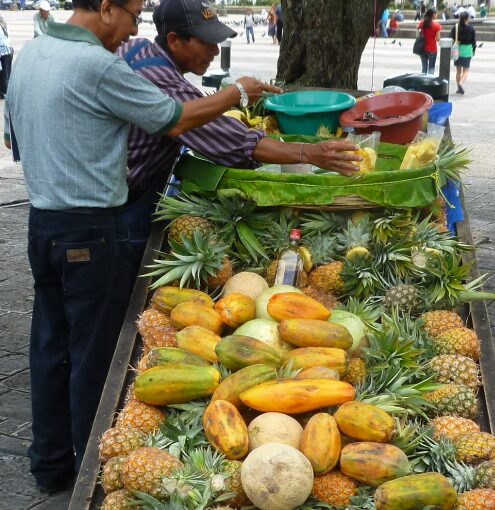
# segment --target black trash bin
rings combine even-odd
[[[449,85],[448,81],[437,76],[428,75],[420,73],[416,73],[412,74],[407,74],[391,77],[384,81],[384,87],[389,86],[399,86],[409,91],[415,91],[427,93],[435,100],[448,101],[449,91]]]

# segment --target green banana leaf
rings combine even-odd
[[[381,206],[407,208],[424,207],[432,203],[437,195],[438,169],[433,165],[427,168],[411,170],[398,170],[406,151],[404,146],[380,142],[376,169],[373,173],[352,177],[346,177],[336,174],[293,174],[265,171],[263,166],[256,170],[235,169],[215,164],[198,156],[184,156],[175,169],[175,174],[181,181],[183,189],[187,192],[213,192],[229,194],[239,194],[261,206],[300,205],[331,205],[336,197],[356,195],[363,199]],[[285,142],[313,143],[320,140],[316,137],[293,135],[283,135]]]

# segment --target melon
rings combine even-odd
[[[369,346],[368,345],[366,331],[366,327],[363,321],[357,315],[344,310],[336,309],[331,311],[331,317],[327,320],[329,322],[341,325],[349,331],[353,339],[353,343],[348,351],[353,358],[360,355],[362,348]]]
[[[272,320],[262,319],[255,319],[245,323],[234,331],[233,335],[249,336],[265,343],[281,354],[281,355],[293,349],[293,346],[287,342],[281,341],[278,329],[278,323]]]
[[[292,510],[303,504],[309,496],[312,489],[314,478],[313,470],[310,461],[298,450],[288,445],[276,443],[267,443],[252,451],[246,458],[242,464],[241,471],[241,480],[244,491],[253,504],[261,510]]]
[[[242,294],[249,297],[254,300],[264,291],[268,289],[269,286],[265,279],[256,273],[248,272],[240,272],[229,279],[225,284],[223,288],[222,294],[224,297],[234,293]]]
[[[303,428],[297,420],[286,414],[274,412],[266,412],[252,420],[248,427],[249,443],[249,452],[267,443],[276,443],[287,444],[299,450],[303,432]]]

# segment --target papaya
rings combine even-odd
[[[276,367],[268,365],[259,364],[248,366],[241,369],[224,379],[216,389],[212,396],[212,401],[217,400],[223,400],[232,403],[236,408],[241,409],[245,407],[242,403],[239,397],[240,393],[263,382],[276,378]]]
[[[148,354],[146,360],[146,368],[150,368],[154,366],[173,363],[173,364],[182,363],[200,366],[210,366],[209,362],[201,357],[180,348],[170,347],[158,347],[152,349]]]
[[[188,326],[200,326],[217,334],[220,333],[223,325],[220,316],[217,311],[210,307],[205,305],[188,302],[184,302],[177,305],[171,312],[170,318],[173,326],[180,330]]]
[[[312,367],[302,370],[296,377],[296,379],[321,379],[340,380],[339,374],[336,370],[325,367],[317,366],[316,367]]]
[[[252,365],[261,364],[277,366],[281,366],[282,360],[280,354],[273,348],[261,341],[247,336],[239,335],[230,335],[222,339],[217,345],[215,351],[220,362],[227,368],[234,371]]]
[[[160,406],[171,404],[184,403],[209,396],[213,394],[220,381],[220,374],[215,368],[183,364],[166,364],[153,367],[146,370],[137,376],[134,383],[134,394],[137,399],[148,404]]]
[[[222,400],[215,400],[208,405],[203,416],[203,429],[208,440],[213,447],[224,455],[228,460],[238,460],[243,458],[247,455],[249,447],[249,439],[247,427],[242,417],[236,407],[229,402]]]
[[[376,487],[391,480],[411,474],[412,470],[406,455],[402,450],[392,445],[374,442],[357,442],[346,445],[341,451],[340,464],[340,470],[345,475],[367,485]]]
[[[368,441],[386,443],[390,441],[396,430],[395,421],[393,417],[386,412],[376,406],[369,404],[356,401],[342,404],[334,415],[341,432],[354,439],[360,441]]]
[[[212,363],[218,362],[218,359],[215,350],[216,345],[220,342],[221,338],[220,336],[209,330],[200,326],[187,326],[176,334],[176,341],[179,348],[194,354]]]
[[[449,480],[443,475],[439,473],[423,473],[421,474],[414,474],[389,481],[379,486],[374,495],[374,502],[377,510],[414,510],[426,508],[431,508],[437,510],[451,510],[456,502],[457,494]]]
[[[318,366],[329,368],[338,372],[340,377],[346,373],[347,367],[347,355],[344,350],[335,348],[318,347],[297,348],[283,354],[283,363],[287,365],[291,360],[293,369],[305,369]]]
[[[215,309],[220,315],[222,322],[232,328],[236,328],[249,321],[255,319],[255,304],[254,300],[244,294],[236,293],[232,293],[222,298],[215,303]]]
[[[253,387],[241,393],[240,398],[245,405],[259,411],[268,412],[278,412],[286,414],[298,414],[326,407],[338,405],[354,399],[355,392],[353,386],[346,382],[323,379],[284,379],[275,381],[269,381]]]
[[[152,297],[151,301],[154,307],[160,311],[168,314],[179,304],[185,302],[200,304],[213,308],[214,303],[211,297],[207,294],[199,290],[175,287],[171,286],[162,286],[157,288]]]
[[[307,319],[287,319],[282,321],[278,325],[279,335],[282,340],[301,348],[308,347],[321,347],[338,348],[346,350],[352,346],[353,342],[353,338],[347,329],[339,324],[335,324],[327,321]]]
[[[268,314],[276,321],[281,321],[287,319],[310,319],[326,321],[331,315],[330,311],[316,300],[303,294],[292,292],[286,292],[273,295],[268,301],[267,310]]]
[[[314,473],[318,475],[325,474],[334,468],[337,464],[339,460],[341,448],[341,442],[340,433],[335,418],[327,413],[318,413],[312,416],[304,429],[301,441],[300,450],[311,463]]]

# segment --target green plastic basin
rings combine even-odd
[[[264,103],[265,109],[275,112],[278,123],[281,131],[288,134],[315,135],[321,124],[334,133],[339,126],[339,117],[342,112],[354,106],[356,101],[354,97],[343,92],[325,91],[299,91],[274,96],[267,98]]]

